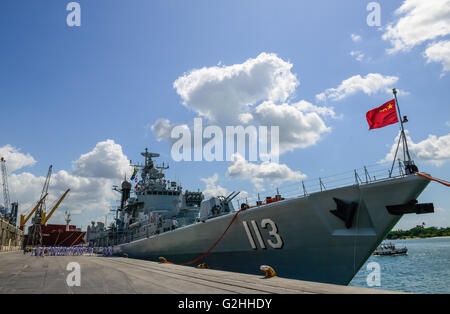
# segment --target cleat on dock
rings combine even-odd
[[[265,278],[270,278],[276,276],[276,273],[272,267],[267,265],[262,265],[261,267],[260,265],[260,270],[264,271],[265,275]]]
[[[167,263],[167,261],[164,257],[160,257],[158,258],[160,262],[161,263]]]

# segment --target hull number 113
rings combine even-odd
[[[269,235],[272,237],[266,240],[271,247],[275,249],[281,249],[283,246],[283,242],[281,237],[278,233],[277,225],[270,219],[262,219],[260,224],[261,228],[266,229],[269,224],[270,228]],[[263,249],[266,249],[266,246],[258,227],[258,226],[255,220],[251,220],[252,228],[255,234],[260,247]],[[253,249],[258,249],[254,239],[249,227],[247,220],[242,222],[250,243]]]

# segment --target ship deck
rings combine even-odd
[[[264,274],[258,275],[253,275],[174,265],[120,257],[84,256],[48,256],[42,257],[25,255],[21,252],[0,253],[0,293],[45,293],[70,294],[85,293],[108,294],[112,293],[123,294],[145,293],[154,294],[331,294],[363,294],[396,293],[391,291],[326,284],[281,278],[280,277],[264,278]],[[65,281],[72,270],[66,270],[70,262],[80,263],[80,286],[69,287]]]

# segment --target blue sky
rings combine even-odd
[[[319,116],[329,131],[319,134],[312,144],[283,153],[279,161],[292,171],[304,174],[310,179],[375,164],[387,156],[398,132],[397,124],[369,132],[364,113],[393,98],[385,89],[395,87],[400,90],[399,101],[403,114],[408,116],[408,134],[417,146],[419,168],[443,179],[450,179],[449,146],[450,120],[449,57],[450,51],[438,50],[437,44],[448,41],[450,31],[433,35],[433,28],[426,33],[417,25],[410,25],[409,29],[417,29],[417,34],[408,34],[399,22],[412,23],[408,16],[422,14],[425,10],[415,0],[399,1],[378,1],[381,9],[381,27],[368,27],[366,6],[370,1],[193,1],[77,1],[81,8],[81,27],[69,27],[66,23],[68,0],[3,1],[0,16],[0,99],[2,130],[0,137],[0,149],[9,145],[18,153],[30,156],[35,160],[12,172],[11,197],[28,206],[25,190],[34,188],[39,195],[39,183],[46,174],[49,164],[54,164],[54,173],[59,173],[53,187],[56,195],[65,189],[64,171],[87,185],[118,183],[117,179],[109,181],[88,181],[95,176],[80,171],[80,156],[92,152],[98,143],[111,139],[128,159],[138,161],[144,148],[160,153],[171,167],[166,176],[181,181],[186,189],[204,189],[209,181],[213,188],[229,191],[245,190],[251,198],[257,191],[251,179],[226,175],[231,162],[173,162],[170,156],[170,143],[164,140],[158,141],[151,127],[160,118],[168,119],[173,124],[190,124],[199,114],[195,103],[188,103],[173,86],[176,79],[192,74],[197,69],[229,66],[243,64],[249,59],[260,60],[261,53],[272,54],[281,62],[292,65],[288,72],[296,76],[298,85],[282,102],[291,105],[303,100],[317,106],[333,109],[335,116]],[[450,200],[448,189],[432,182],[419,201],[435,203],[436,214],[404,217],[397,227],[410,227],[423,221],[430,225],[450,226]],[[329,89],[339,89],[345,80],[359,75],[363,80],[371,73],[396,78],[395,83],[378,88],[357,86],[354,92],[345,89],[341,99],[318,100],[317,95]],[[70,202],[70,193],[68,203],[60,209],[74,211],[73,222],[85,226],[93,219],[105,215],[105,210],[86,205],[81,194]],[[383,38],[390,26],[397,27],[404,47],[392,53],[393,41]],[[274,185],[265,177],[263,196],[273,194]],[[394,12],[403,5],[411,5],[415,10],[398,14]],[[449,6],[448,0],[435,0],[435,5]],[[62,213],[55,217],[55,222],[61,221]],[[359,40],[352,40],[352,34],[359,36]],[[32,175],[25,180],[24,172]],[[427,140],[433,134],[437,140]]]

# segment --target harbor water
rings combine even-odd
[[[426,239],[419,239],[397,240],[390,241],[398,248],[408,247],[408,255],[390,256],[371,256],[365,264],[355,276],[349,285],[354,286],[425,294],[440,293],[450,293],[450,238],[430,238]],[[369,287],[367,281],[367,277],[373,272],[374,268],[367,269],[368,263],[375,262],[379,264],[380,268],[379,276],[380,282],[380,286],[375,286]],[[369,284],[373,284],[374,281],[369,280]]]

